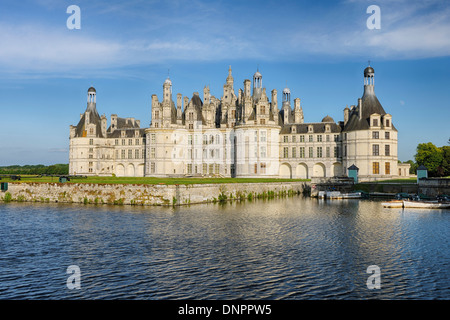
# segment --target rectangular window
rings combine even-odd
[[[309,135],[309,142],[313,142],[313,135]]]
[[[118,139],[115,139],[115,145],[119,145],[119,143]]]
[[[93,139],[89,139],[89,145],[93,145]]]
[[[260,119],[260,124],[264,125],[265,123],[265,119]]]
[[[305,136],[304,135],[300,135],[300,142],[305,142]]]
[[[386,127],[390,127],[390,120],[388,119],[386,119]]]
[[[139,151],[137,148],[135,151],[135,159],[139,159],[140,158],[139,155]]]
[[[337,157],[335,158],[339,157],[339,147],[334,147],[334,157]]]
[[[390,156],[390,145],[385,145],[385,154],[386,156]]]
[[[193,124],[189,124],[188,127],[188,129],[194,129],[194,125]]]
[[[257,172],[258,168],[258,164],[256,162],[254,165],[254,174],[255,174],[259,173]]]
[[[204,163],[202,165],[202,171],[204,175],[207,174],[207,165],[208,164]]]
[[[266,172],[266,165],[265,163],[261,163],[260,166],[260,172],[261,174],[265,174]]]
[[[337,142],[339,141],[339,135],[334,135],[334,141]]]
[[[266,142],[266,131],[261,131],[260,134],[260,141],[262,142]]]
[[[329,158],[330,156],[330,147],[326,147],[326,157]]]
[[[300,158],[305,158],[305,147],[300,147],[299,154]]]
[[[155,134],[151,134],[151,143],[154,144],[156,143],[156,135]]]
[[[292,142],[296,142],[296,137],[294,134],[292,137]]]
[[[214,173],[214,164],[209,164],[209,173],[212,174]]]
[[[128,139],[128,145],[132,145],[132,139]]]
[[[309,158],[313,158],[313,147],[309,147]]]
[[[390,137],[390,132],[385,132],[385,139],[388,139],[389,141]]]
[[[192,164],[187,164],[187,172],[188,174],[192,174]]]
[[[135,139],[135,145],[139,145],[140,144],[140,140],[139,139]]]
[[[288,147],[284,147],[283,152],[283,156],[284,158],[288,158]]]
[[[132,159],[132,150],[128,150],[128,159]]]
[[[318,135],[317,137],[317,141],[320,142],[322,142],[322,135]]]
[[[219,174],[220,172],[220,165],[219,164],[215,164],[215,174]]]
[[[296,152],[296,147],[293,147],[292,150],[292,158],[296,158],[297,157]]]
[[[155,167],[155,163],[152,162],[151,165],[151,173],[155,173],[156,170],[155,169],[156,165]]]
[[[390,174],[390,164],[391,163],[387,162],[385,164],[385,174],[388,175]]]
[[[125,141],[126,143],[125,139],[122,139],[121,143],[123,144],[121,145],[125,145]]]
[[[376,126],[374,127],[378,126],[378,119],[373,119],[373,126]]]
[[[372,134],[372,138],[375,139],[379,139],[379,132],[377,131],[373,131]]]
[[[284,136],[283,139],[284,139],[283,142],[286,143],[288,142],[288,136]]]
[[[262,146],[261,148],[260,155],[261,158],[265,158],[266,156],[266,147]]]
[[[121,159],[125,159],[125,150],[121,150]]]
[[[378,144],[374,144],[372,147],[372,152],[373,156],[378,156],[379,154],[379,146]]]
[[[151,148],[150,158],[154,159],[155,157],[156,159],[156,148],[152,147],[154,148]]]
[[[330,135],[326,135],[326,141],[329,142],[330,140]]]
[[[373,162],[373,174],[379,174],[379,162]]]
[[[322,158],[322,147],[317,147],[317,156],[318,158]]]

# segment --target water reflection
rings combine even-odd
[[[415,298],[422,299],[446,299],[450,293],[449,272],[448,232],[450,224],[449,211],[385,209],[378,202],[364,200],[328,201],[299,197],[294,198],[198,205],[187,207],[83,206],[78,205],[0,204],[0,229],[3,236],[0,245],[0,298],[107,299],[362,299],[370,298],[391,299]],[[66,288],[66,267],[75,264],[82,270],[82,290],[71,291]],[[381,290],[368,290],[366,268],[372,264],[381,267],[382,285]]]

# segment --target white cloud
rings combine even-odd
[[[0,71],[12,74],[22,73],[29,77],[45,75],[74,76],[90,76],[98,72],[114,74],[113,70],[130,65],[154,64],[170,61],[212,61],[242,59],[263,60],[299,60],[312,56],[316,59],[334,57],[341,59],[369,58],[374,59],[414,59],[450,55],[450,7],[436,7],[437,0],[414,2],[402,0],[378,2],[381,8],[381,30],[367,30],[365,22],[369,16],[363,9],[359,15],[355,14],[371,3],[360,0],[347,0],[337,7],[331,8],[319,17],[308,17],[304,19],[279,21],[272,19],[262,19],[263,23],[258,23],[251,19],[240,19],[246,14],[230,18],[235,11],[223,13],[224,7],[205,6],[202,1],[194,1],[195,9],[203,19],[193,21],[188,18],[158,11],[154,14],[145,10],[134,11],[128,6],[114,4],[107,6],[102,2],[104,16],[117,13],[141,21],[122,34],[108,33],[105,27],[101,36],[87,31],[82,23],[81,31],[47,25],[17,25],[0,23]],[[181,8],[179,15],[187,5],[174,0],[174,8]],[[142,15],[143,21],[152,21],[143,31],[137,28],[145,24],[138,18]],[[142,1],[134,0],[139,9],[146,4]],[[54,0],[42,0],[43,5],[49,5]],[[348,5],[356,11],[347,13]]]

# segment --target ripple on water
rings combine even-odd
[[[375,201],[328,202],[295,197],[293,198],[228,204],[224,206],[210,204],[177,208],[155,208],[61,205],[0,204],[0,231],[2,235],[0,246],[0,298],[9,299],[290,299],[447,299],[450,293],[449,269],[450,257],[448,250],[450,219],[447,211],[418,211],[386,210]],[[81,270],[82,290],[71,291],[66,288],[67,267],[74,264],[79,265]],[[367,290],[368,265],[379,265],[381,272],[381,290]]]

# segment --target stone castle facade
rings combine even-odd
[[[191,98],[177,94],[175,103],[172,91],[172,82],[168,77],[163,84],[163,94],[161,102],[156,94],[152,95],[151,108],[151,123],[149,128],[140,128],[139,120],[112,115],[109,128],[105,116],[99,116],[96,107],[96,90],[91,87],[88,91],[87,109],[80,117],[78,126],[70,126],[70,150],[69,173],[83,175],[149,176],[154,177],[189,176],[298,178],[331,177],[347,176],[347,168],[353,165],[359,168],[359,180],[385,179],[409,175],[408,165],[398,164],[397,150],[399,133],[393,124],[391,115],[385,112],[374,92],[374,69],[369,66],[364,71],[364,93],[356,105],[344,109],[344,121],[335,122],[330,116],[324,117],[320,123],[305,123],[300,99],[296,97],[291,105],[291,91],[286,87],[282,92],[282,104],[278,107],[278,93],[275,89],[270,92],[270,100],[262,81],[262,75],[258,70],[253,76],[253,81],[244,79],[243,88],[235,91],[231,67],[229,68],[221,99],[212,96],[208,87],[203,88],[203,100],[196,91]]]

